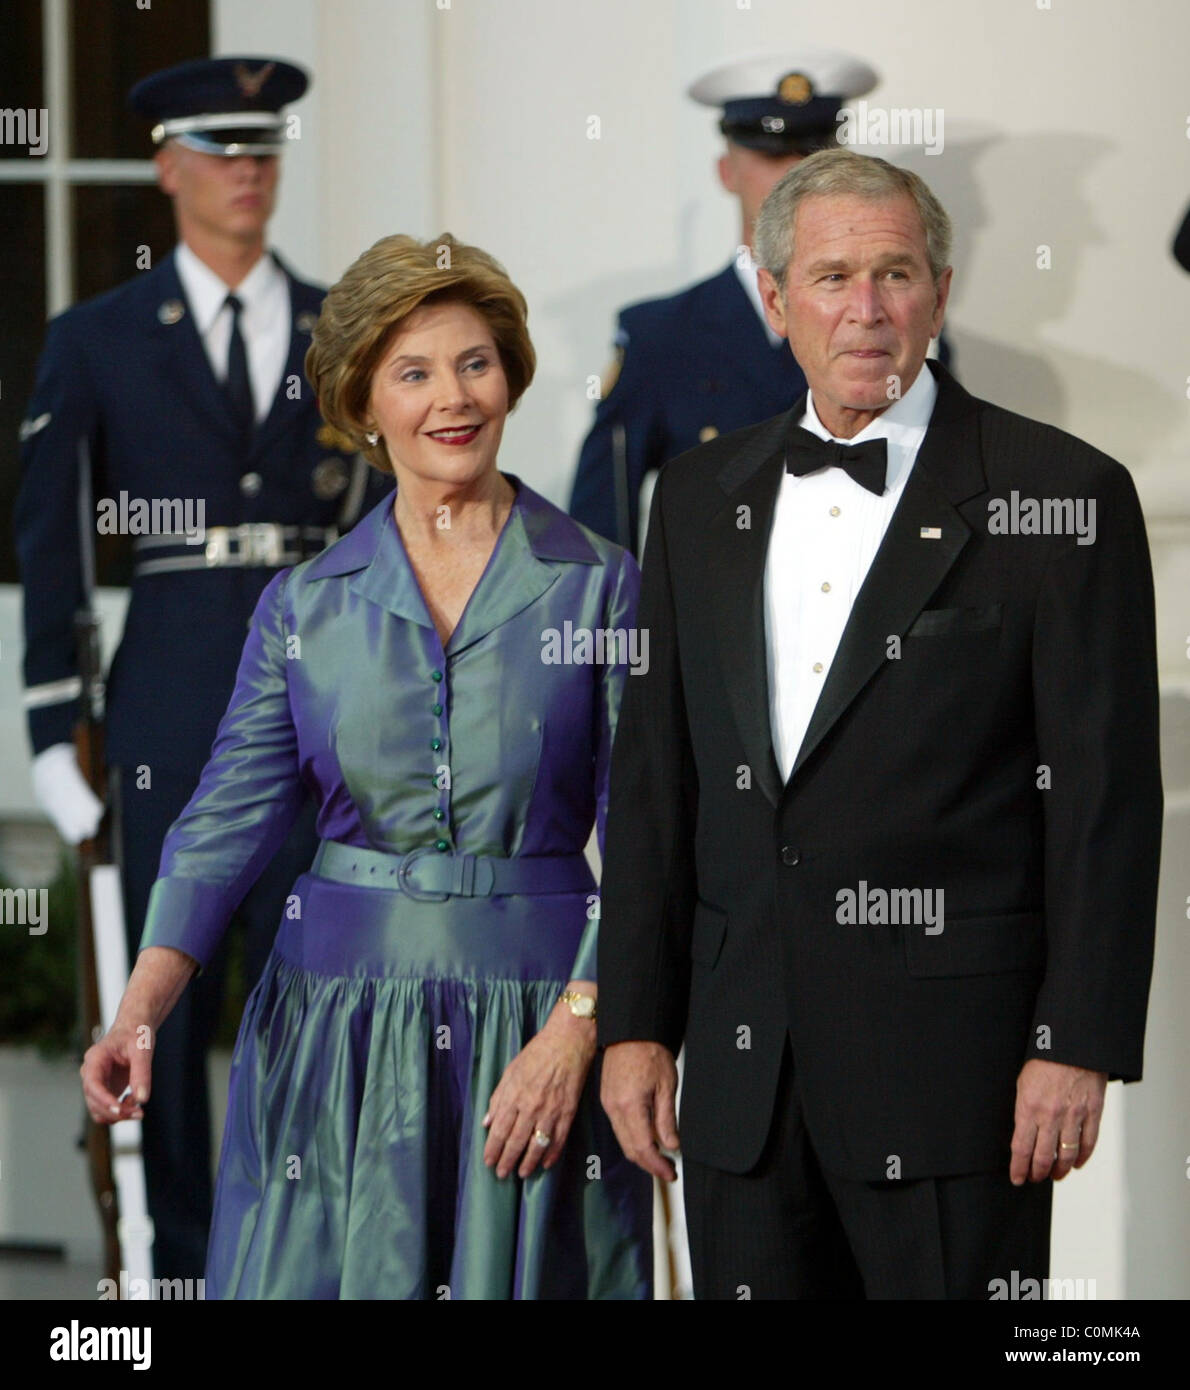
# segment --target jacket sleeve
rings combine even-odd
[[[664,463],[656,415],[656,391],[649,388],[642,345],[630,335],[630,326],[621,315],[614,340],[619,362],[618,376],[605,388],[596,409],[593,424],[582,446],[568,510],[576,520],[635,554],[637,547],[640,492],[645,475]],[[617,431],[622,429],[627,518],[627,533],[621,522],[617,500]]]
[[[14,510],[15,542],[23,588],[25,706],[34,755],[71,739],[80,689],[74,622],[83,594],[79,525],[80,439],[87,442],[93,468],[99,464],[102,446],[100,411],[74,316],[70,311],[51,321],[22,431],[21,477]]]
[[[244,647],[230,704],[219,726],[212,751],[195,792],[165,838],[158,876],[151,892],[141,946],[170,946],[186,952],[204,967],[209,963],[236,908],[285,838],[300,812],[305,794],[299,771],[298,742],[288,697],[285,591],[290,571],[284,570],[272,579],[260,597]]]
[[[641,677],[631,676],[628,659],[604,665],[600,674],[596,715],[595,748],[596,832],[601,858],[605,850],[609,776],[611,753],[626,682]],[[624,551],[601,621],[602,628],[624,633],[629,639],[636,621],[640,582],[638,566],[630,554]],[[597,949],[599,918],[597,903],[594,915],[590,914],[569,979],[595,981],[597,977]],[[617,656],[629,656],[622,643],[617,645]]]
[[[649,651],[648,672],[627,680],[612,756],[601,898],[599,1040],[602,1045],[629,1040],[658,1041],[676,1054],[684,1036],[690,980],[689,944],[696,894],[694,838],[698,801],[697,775],[688,729],[666,534],[665,488],[668,468],[662,468],[654,496],[645,551],[638,622]]]
[[[1049,767],[1051,786],[1044,790],[1046,969],[1035,1010],[1028,1056],[1099,1070],[1128,1081],[1140,1078],[1153,951],[1163,803],[1159,757],[1157,673],[1153,581],[1142,513],[1130,476],[1122,466],[1107,461],[1095,487],[1095,534],[1093,544],[1070,543],[1049,562],[1036,609],[1033,663],[1035,724],[1040,763]]]

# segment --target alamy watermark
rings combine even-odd
[[[1094,498],[1040,498],[1024,497],[1014,488],[1007,498],[993,498],[988,501],[988,531],[990,535],[1074,535],[1078,545],[1093,545],[1096,535],[1096,502]]]
[[[28,146],[28,155],[40,157],[48,152],[49,114],[47,108],[2,108],[0,112],[0,145]]]
[[[103,498],[96,500],[97,533],[103,535],[183,535],[187,544],[203,544],[206,535],[204,498],[147,498],[131,497],[123,489],[116,498]]]
[[[627,665],[632,675],[647,674],[649,663],[649,634],[646,628],[620,628],[592,629],[575,625],[567,618],[561,628],[546,628],[541,633],[542,648],[541,659],[543,664],[599,665],[604,666]]]
[[[0,889],[0,926],[26,926],[29,935],[45,935],[48,925],[48,890],[44,888],[38,889],[27,889],[7,887]]]
[[[861,880],[856,889],[844,888],[836,892],[836,921],[842,925],[906,925],[923,926],[926,935],[938,935],[944,930],[944,890],[915,888],[870,888],[866,880]]]
[[[944,150],[944,112],[942,108],[908,108],[871,106],[863,99],[853,107],[841,109],[835,117],[838,124],[837,140],[842,145],[877,146],[922,146],[927,156],[939,156]]]

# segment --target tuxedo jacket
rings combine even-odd
[[[648,673],[629,679],[613,754],[599,952],[601,1043],[643,1038],[687,1050],[679,1126],[685,1155],[732,1172],[748,1171],[767,1138],[785,1035],[792,1041],[795,1083],[819,1161],[842,1176],[869,1181],[992,1170],[1008,1164],[1017,1074],[1034,1057],[1139,1079],[1152,953],[1162,811],[1152,576],[1142,514],[1127,470],[1074,437],[972,397],[938,363],[927,363],[939,386],[935,409],[905,489],[854,605],[788,782],[778,772],[770,735],[763,594],[766,552],[788,434],[805,407],[711,442],[662,469],[647,534],[639,623],[650,632]],[[1096,504],[1094,544],[1070,534],[997,533],[1014,492],[1022,499],[1069,499]],[[943,892],[942,931],[908,908],[847,921],[844,896],[899,889]]]
[[[51,321],[23,431],[22,476],[14,513],[16,544],[24,589],[25,673],[30,738],[35,753],[71,738],[78,702],[78,667],[73,623],[84,593],[79,528],[79,441],[87,441],[93,502],[105,499],[201,499],[208,528],[258,522],[343,530],[392,485],[377,472],[365,469],[325,431],[302,366],[325,291],[297,279],[282,265],[290,290],[291,326],[287,361],[270,410],[246,445],[202,344],[171,253],[152,269],[102,295],[72,307]],[[213,568],[133,576],[123,637],[109,673],[107,695],[107,752],[111,762],[198,777],[230,695],[251,615],[275,567]]]

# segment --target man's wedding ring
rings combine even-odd
[[[1067,1150],[1073,1149],[1076,1150],[1081,1146],[1078,1142],[1073,1142],[1069,1143],[1060,1143],[1060,1149]]]
[[[543,1148],[548,1147],[552,1141],[551,1136],[545,1133],[539,1129],[535,1129],[533,1137],[536,1143]]]

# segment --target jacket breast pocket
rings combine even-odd
[[[694,913],[690,946],[691,960],[712,969],[719,958],[727,926],[727,914],[699,900]]]
[[[905,959],[909,975],[924,978],[965,976],[1041,970],[1045,960],[1044,914],[1039,911],[940,920],[941,931],[918,924],[905,925],[904,930]]]
[[[1002,621],[1002,604],[993,604],[980,607],[935,609],[923,610],[907,632],[905,637],[928,637],[996,630],[1000,628]]]

